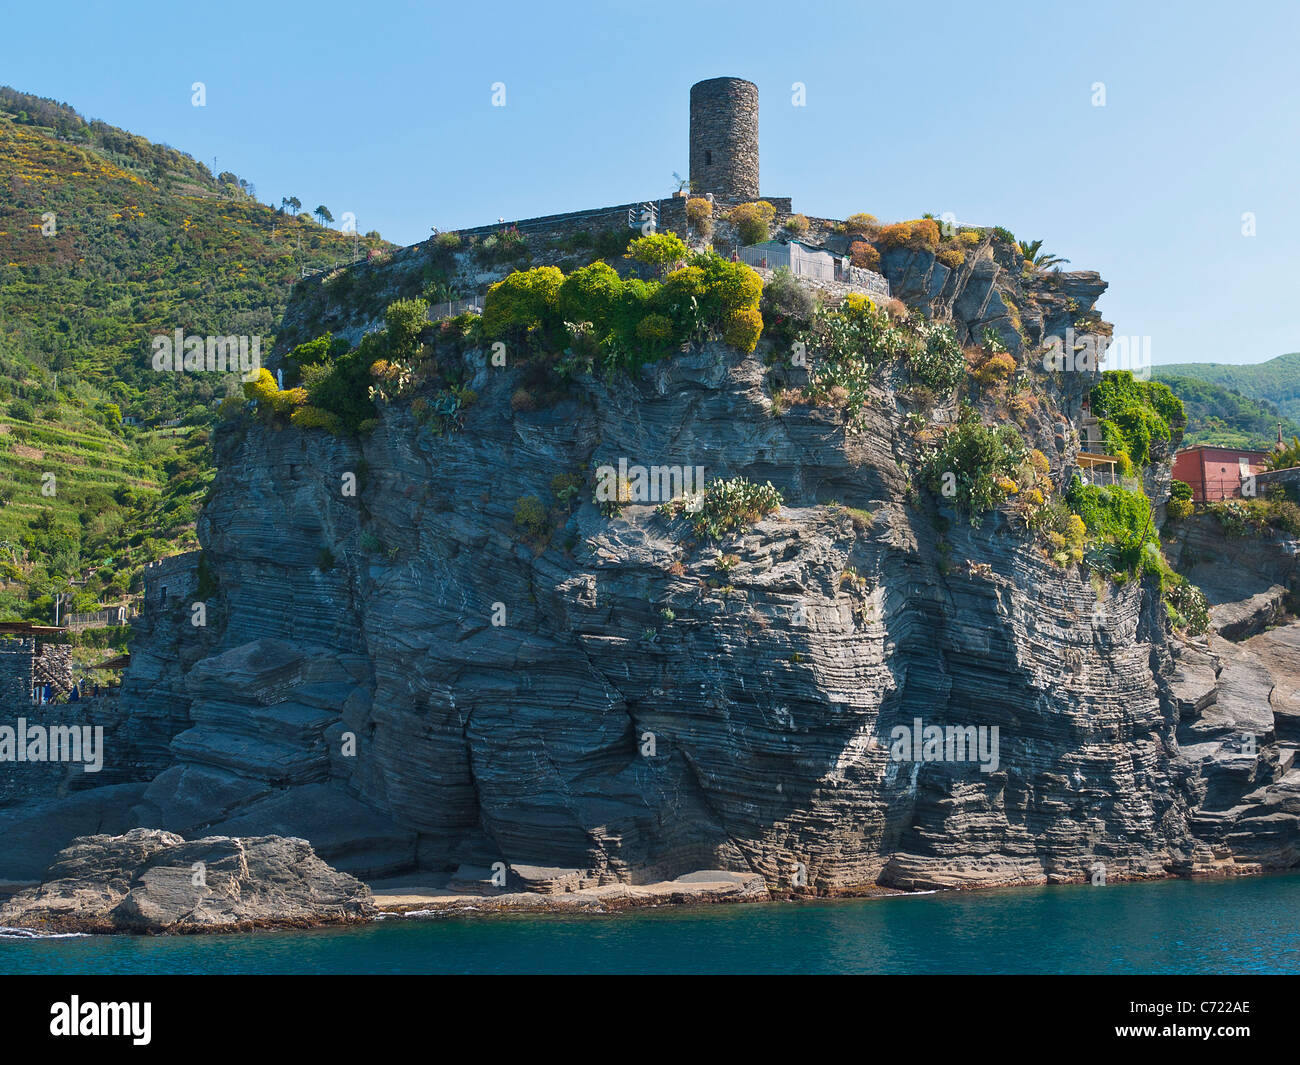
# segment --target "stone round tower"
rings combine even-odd
[[[690,91],[690,175],[692,194],[699,196],[711,193],[718,199],[732,202],[753,200],[759,197],[758,117],[758,88],[754,83],[739,78],[721,77],[694,83]]]

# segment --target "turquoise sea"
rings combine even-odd
[[[1179,881],[930,894],[869,900],[775,903],[641,911],[606,917],[395,918],[348,929],[229,936],[0,938],[0,974],[163,973],[411,974],[426,973],[1045,973],[1300,973],[1300,874],[1199,882]]]

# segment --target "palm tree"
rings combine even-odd
[[[1043,242],[1040,238],[1031,242],[1023,241],[1018,242],[1019,250],[1024,258],[1035,271],[1043,271],[1055,266],[1069,262],[1069,260],[1055,255],[1040,252]]]

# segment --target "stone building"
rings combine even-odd
[[[73,686],[71,647],[65,643],[57,643],[32,635],[0,638],[0,706],[21,707],[44,701],[47,696],[56,699],[66,696]]]
[[[143,572],[144,604],[156,611],[178,600],[196,598],[199,580],[198,568],[200,553],[197,549],[180,554],[166,557],[146,565]]]
[[[690,89],[690,113],[689,168],[692,194],[699,196],[709,195],[726,202],[741,202],[757,199],[759,194],[758,113],[758,90],[756,84],[740,78],[721,77],[698,82]]]

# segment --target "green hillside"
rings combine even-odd
[[[1266,449],[1273,446],[1277,437],[1277,426],[1281,421],[1284,440],[1290,440],[1293,435],[1300,434],[1300,424],[1285,416],[1268,400],[1251,398],[1225,386],[1190,377],[1168,374],[1163,366],[1153,374],[1183,400],[1188,422],[1182,445],[1206,444],[1239,448]]]
[[[260,337],[265,357],[290,290],[302,272],[322,269],[384,245],[377,233],[360,240],[303,215],[259,203],[252,187],[230,172],[214,177],[203,164],[180,152],[96,121],[88,122],[66,105],[0,88],[0,618],[51,619],[53,594],[75,595],[75,609],[92,610],[137,588],[142,563],[194,544],[194,523],[212,473],[207,437],[216,403],[239,387],[237,374],[157,372],[152,365],[150,337],[180,329],[188,335]]]
[[[1163,381],[1171,377],[1185,377],[1220,385],[1251,399],[1266,401],[1276,407],[1282,416],[1294,422],[1300,422],[1300,352],[1281,355],[1264,363],[1243,365],[1213,363],[1193,364],[1171,364],[1153,368],[1154,375]]]

